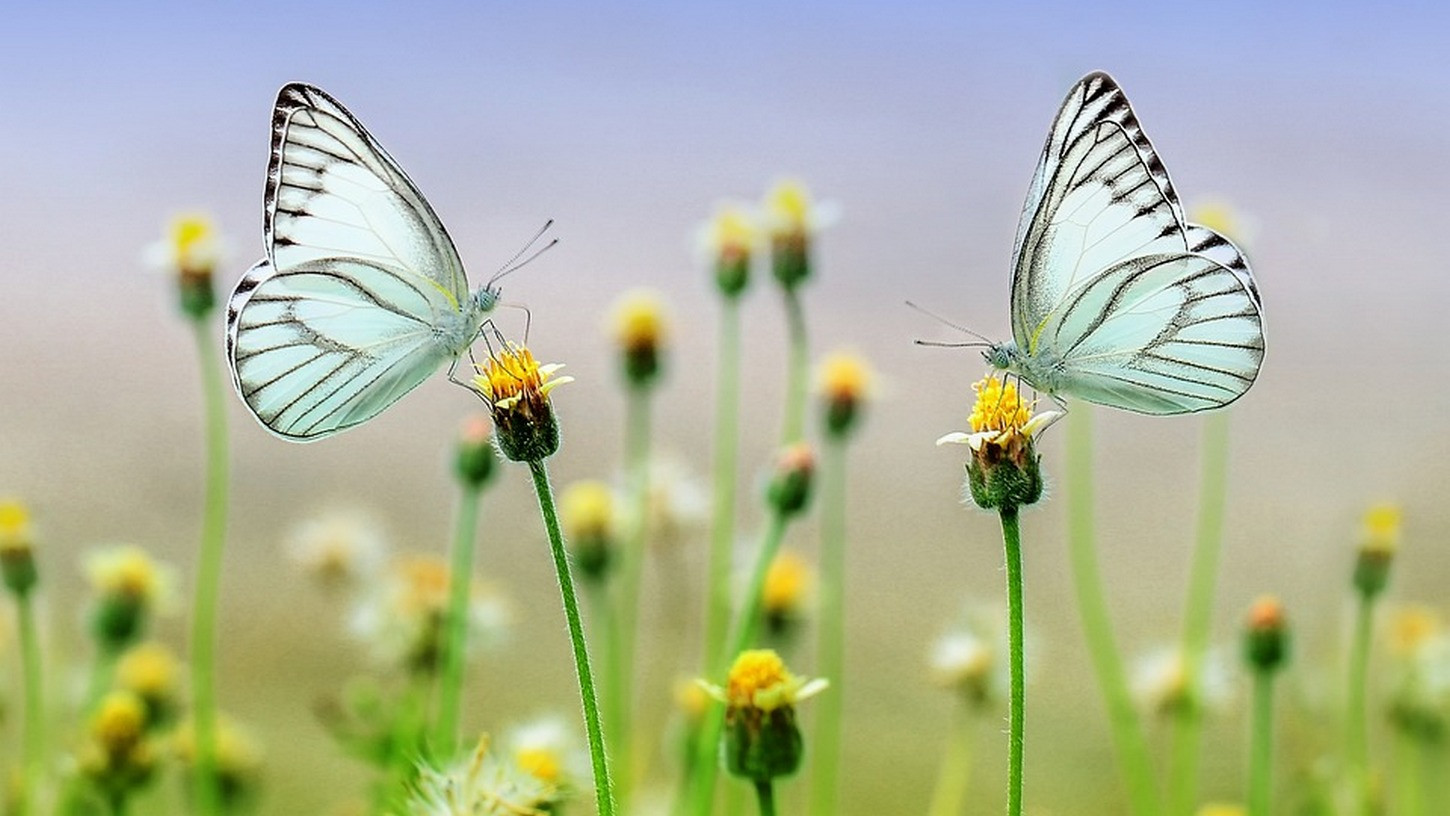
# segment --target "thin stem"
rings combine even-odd
[[[1424,740],[1404,731],[1400,731],[1396,740],[1397,758],[1395,765],[1397,772],[1397,795],[1395,803],[1397,816],[1423,816],[1427,812],[1425,775],[1427,755],[1430,748]]]
[[[601,724],[596,689],[576,594],[546,466],[542,460],[529,461],[537,498],[550,542],[552,555],[568,624],[589,745],[596,795],[598,816],[614,816],[616,809],[603,730]]]
[[[844,700],[845,608],[846,491],[847,479],[846,456],[847,443],[844,439],[830,438],[824,446],[822,468],[820,586],[820,616],[817,658],[819,675],[830,679],[832,692],[822,697],[815,711],[815,731],[812,747],[814,751],[810,812],[816,816],[835,816],[838,812],[837,804]]]
[[[440,682],[438,715],[434,737],[437,749],[445,756],[450,756],[458,749],[460,706],[467,651],[469,612],[481,495],[481,488],[465,484],[459,498],[450,569],[449,608],[445,619],[447,628]]]
[[[197,812],[203,816],[211,816],[219,811],[219,793],[216,772],[216,736],[215,659],[218,599],[226,530],[229,474],[224,382],[212,328],[205,319],[195,319],[193,325],[200,364],[205,406],[207,465],[204,511],[193,614],[191,679],[193,692],[196,745],[196,782]]]
[[[23,787],[19,797],[24,812],[34,812],[45,752],[43,685],[40,647],[34,608],[34,596],[30,591],[17,595],[17,613],[24,684],[24,771],[21,777]]]
[[[786,288],[785,301],[789,338],[789,368],[787,373],[785,414],[783,424],[783,444],[787,445],[802,440],[804,432],[804,417],[807,385],[809,380],[808,363],[809,359],[807,330],[803,308],[797,288]]]
[[[970,779],[973,729],[975,725],[972,708],[969,704],[956,706],[946,749],[943,753],[936,784],[928,812],[929,816],[959,816],[965,803]]]
[[[626,801],[632,777],[633,720],[634,684],[638,638],[639,599],[647,541],[649,506],[648,460],[650,447],[651,388],[647,385],[633,385],[628,388],[625,451],[628,509],[628,533],[624,546],[620,581],[616,598],[618,606],[617,637],[610,640],[617,651],[617,676],[611,677],[611,682],[619,681],[620,687],[611,691],[609,719],[615,772],[621,798]]]
[[[88,714],[94,711],[107,689],[113,678],[115,665],[122,650],[101,644],[97,650],[88,681],[82,710]]]
[[[731,605],[730,570],[733,554],[738,452],[739,374],[740,348],[738,298],[725,298],[721,318],[715,434],[711,545],[708,564],[708,583],[704,646],[705,662],[712,661],[723,650],[728,631]]]
[[[748,587],[735,623],[734,634],[725,651],[713,657],[709,677],[719,679],[723,678],[731,660],[751,644],[760,622],[764,582],[768,570],[778,551],[790,519],[787,515],[776,511],[771,514],[769,524],[756,557]],[[711,705],[705,716],[696,748],[696,784],[693,791],[690,812],[699,816],[709,813],[719,764],[714,761],[724,723],[724,706],[717,702]]]
[[[1226,499],[1229,432],[1229,412],[1221,410],[1209,414],[1204,420],[1201,448],[1202,466],[1197,532],[1190,574],[1181,645],[1185,687],[1189,696],[1189,704],[1184,712],[1173,721],[1169,787],[1169,813],[1178,816],[1190,813],[1196,800],[1203,714],[1200,697],[1200,673],[1209,638],[1221,550]]]
[[[1025,715],[1023,575],[1018,509],[1014,507],[1002,507],[1000,515],[1005,550],[1009,620],[1010,686],[1009,721],[1009,767],[1008,816],[1021,816],[1023,804],[1023,775]]]
[[[1252,737],[1250,753],[1249,784],[1249,816],[1271,816],[1272,782],[1273,675],[1271,671],[1258,670],[1254,672]]]
[[[1150,816],[1161,812],[1159,792],[1155,786],[1149,752],[1127,685],[1115,642],[1098,568],[1094,539],[1091,408],[1078,402],[1067,420],[1067,489],[1069,532],[1069,552],[1076,596],[1092,663],[1106,706],[1116,755],[1128,789],[1131,812],[1137,816]]]
[[[1346,720],[1347,754],[1359,808],[1364,812],[1369,811],[1368,758],[1368,741],[1366,695],[1369,655],[1373,629],[1374,596],[1360,593],[1349,667]]]
[[[771,781],[767,780],[756,781],[755,785],[759,807],[760,816],[775,816],[776,810],[773,785]]]

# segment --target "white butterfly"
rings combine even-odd
[[[1187,222],[1165,169],[1113,78],[1101,72],[1088,74],[1071,89],[1052,126],[1019,222],[1011,295],[1012,342],[991,345],[984,355],[992,366],[1017,374],[1040,391],[1149,414],[1178,414],[1222,407],[1240,397],[1255,381],[1264,353],[1260,295],[1244,257],[1231,241],[1208,228]]]
[[[264,197],[264,235],[267,257],[252,267],[238,283],[228,302],[226,346],[235,387],[250,411],[270,431],[290,441],[310,441],[343,431],[375,416],[469,348],[499,296],[497,277],[470,293],[461,260],[442,223],[410,179],[354,116],[321,89],[293,82],[280,90],[273,113],[271,153]]]

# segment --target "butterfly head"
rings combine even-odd
[[[995,369],[1004,370],[1013,370],[1020,356],[1016,347],[1015,343],[1009,341],[1004,343],[994,343],[982,352],[985,361]]]
[[[501,295],[501,289],[490,284],[481,286],[473,292],[472,298],[475,309],[481,314],[491,312],[497,304]]]

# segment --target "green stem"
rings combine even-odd
[[[617,650],[618,674],[610,679],[619,682],[619,688],[610,692],[609,732],[614,753],[612,757],[621,799],[627,802],[632,775],[633,719],[634,686],[638,637],[639,598],[646,552],[649,515],[649,496],[648,461],[650,449],[651,388],[647,385],[631,385],[628,389],[625,448],[628,516],[628,534],[624,546],[620,583],[616,600],[618,605],[617,638],[611,639]]]
[[[1272,786],[1273,676],[1271,671],[1257,670],[1254,674],[1252,738],[1250,753],[1249,786],[1249,816],[1271,816]]]
[[[45,729],[41,656],[32,592],[28,591],[17,595],[17,612],[24,686],[24,770],[20,778],[23,788],[18,797],[24,812],[34,812],[44,760]]]
[[[1161,801],[1154,783],[1150,755],[1127,685],[1115,642],[1098,568],[1094,538],[1091,409],[1086,404],[1076,403],[1067,421],[1067,486],[1070,561],[1079,609],[1094,670],[1104,698],[1116,755],[1128,789],[1131,812],[1137,816],[1152,816],[1161,813]]]
[[[1423,816],[1427,812],[1426,805],[1425,766],[1429,749],[1424,740],[1402,731],[1397,738],[1397,760],[1395,764],[1397,771],[1397,786],[1396,811],[1397,816]]]
[[[763,590],[766,576],[779,548],[790,519],[788,515],[774,510],[756,558],[748,587],[735,623],[734,634],[725,651],[713,657],[709,674],[712,679],[723,679],[731,661],[752,643],[760,622]],[[717,702],[711,705],[705,716],[696,748],[696,784],[693,791],[690,813],[702,816],[710,811],[719,764],[712,760],[716,755],[724,721],[724,706]]]
[[[434,737],[436,749],[444,756],[451,756],[458,750],[460,706],[467,650],[470,595],[472,588],[481,491],[478,487],[464,486],[460,495],[451,557],[449,603],[446,620],[447,628],[440,683],[438,715]]]
[[[809,371],[808,338],[803,306],[796,288],[789,288],[784,291],[789,337],[789,368],[787,373],[785,415],[783,425],[783,444],[787,445],[801,440],[804,435],[804,417]]]
[[[755,785],[759,806],[759,810],[760,816],[775,816],[776,810],[773,785],[771,781],[767,780],[756,781]]]
[[[1373,629],[1374,596],[1360,593],[1352,649],[1350,657],[1346,715],[1347,753],[1359,809],[1363,812],[1369,812],[1369,794],[1368,739],[1366,697],[1369,655]]]
[[[723,649],[728,632],[731,604],[730,578],[734,544],[734,530],[737,476],[740,348],[738,298],[725,298],[722,306],[715,430],[711,545],[708,564],[708,601],[706,609],[704,645],[704,660],[708,665]]]
[[[604,735],[601,723],[596,689],[576,594],[546,466],[543,460],[532,460],[529,464],[539,505],[551,546],[551,550],[569,629],[589,745],[595,787],[598,816],[614,816],[616,808]]]
[[[207,462],[205,500],[193,614],[191,679],[193,692],[196,747],[196,782],[195,789],[197,812],[203,816],[217,813],[220,805],[216,766],[216,735],[215,660],[219,590],[226,531],[229,471],[224,382],[211,325],[204,319],[195,319],[193,325],[200,364],[205,406]]]
[[[820,698],[815,713],[815,732],[812,745],[815,755],[812,772],[811,813],[817,816],[836,816],[837,810],[842,724],[845,693],[844,673],[845,629],[844,591],[845,585],[847,446],[845,439],[831,437],[824,446],[822,468],[820,584],[820,619],[817,658],[819,675],[829,679],[832,685],[831,693]]]
[[[1217,411],[1205,416],[1201,447],[1202,467],[1197,532],[1190,573],[1181,646],[1185,686],[1190,702],[1184,712],[1174,720],[1170,753],[1169,812],[1173,816],[1186,816],[1192,811],[1197,795],[1203,709],[1200,697],[1200,676],[1211,628],[1216,581],[1219,569],[1226,499],[1229,432],[1228,411]]]
[[[1023,577],[1018,508],[1014,507],[1002,507],[1000,513],[1006,559],[1007,588],[1009,619],[1010,687],[1009,720],[1009,767],[1008,816],[1021,816],[1023,805],[1023,773],[1025,710]]]
[[[956,706],[954,721],[943,756],[931,802],[928,812],[929,816],[960,816],[965,801],[970,779],[973,729],[976,723],[972,710],[969,704]]]
[[[112,680],[116,663],[121,650],[107,646],[102,645],[98,649],[92,666],[82,709],[87,714],[93,712],[105,693]]]

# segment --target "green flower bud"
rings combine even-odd
[[[802,512],[809,503],[815,464],[813,451],[806,442],[792,444],[783,451],[778,458],[775,473],[768,486],[767,497],[769,504],[776,512],[788,517]]]
[[[1287,661],[1289,654],[1289,635],[1283,607],[1279,600],[1271,596],[1265,596],[1256,601],[1250,609],[1244,633],[1244,652],[1246,661],[1254,671],[1271,672],[1278,670]]]

